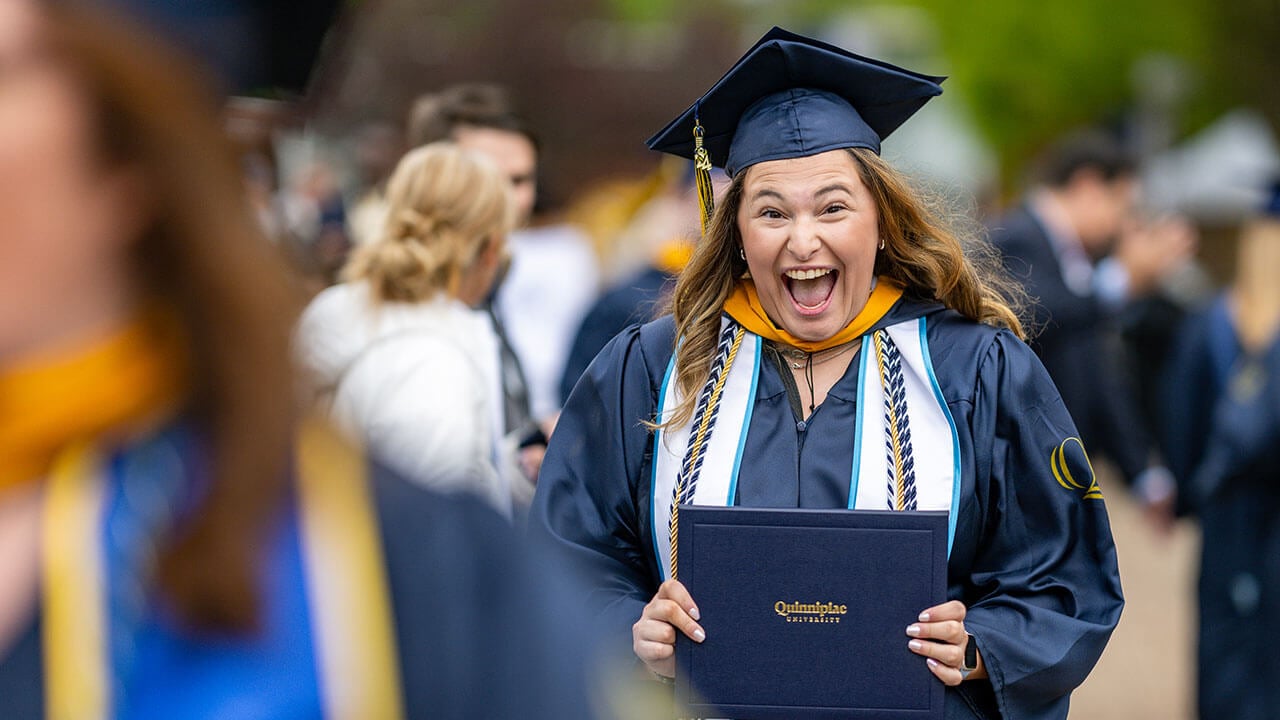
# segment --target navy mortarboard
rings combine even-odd
[[[775,27],[742,57],[706,94],[646,142],[650,148],[694,160],[700,175],[714,166],[723,168],[731,176],[752,165],[765,161],[803,157],[841,148],[867,148],[879,154],[881,142],[927,102],[942,92],[940,84],[945,78],[916,73]],[[704,202],[704,222],[710,215],[709,179],[705,185],[699,176],[700,199]]]

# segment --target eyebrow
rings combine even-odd
[[[752,196],[751,200],[756,201],[765,197],[771,197],[783,202],[785,199],[782,194],[774,190],[765,188],[757,191]]]
[[[843,192],[849,195],[853,195],[852,190],[846,185],[842,183],[834,183],[823,187],[816,191],[813,197],[817,198],[832,192]],[[768,197],[776,199],[780,201],[785,201],[785,197],[777,191],[766,188],[757,191],[751,196],[751,201],[757,201],[763,198]]]
[[[842,183],[835,183],[823,187],[815,193],[814,197],[819,197],[832,192],[841,191],[852,196],[853,193],[849,187]]]

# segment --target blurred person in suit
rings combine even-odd
[[[467,718],[590,717],[582,631],[565,584],[514,540],[505,522],[477,501],[441,496],[403,480],[300,411],[288,349],[296,304],[279,253],[260,235],[214,105],[181,57],[145,33],[88,5],[11,0],[0,4],[0,529],[0,693],[6,716],[68,718]]]
[[[1054,381],[1086,445],[1113,462],[1147,508],[1150,518],[1162,524],[1172,517],[1175,488],[1169,472],[1153,456],[1154,444],[1139,411],[1115,319],[1130,299],[1147,295],[1157,283],[1187,260],[1194,247],[1194,233],[1179,219],[1138,226],[1133,220],[1140,189],[1135,163],[1115,140],[1100,132],[1085,131],[1065,137],[1049,150],[1042,163],[1040,184],[1017,207],[991,226],[990,239],[1002,255],[1006,270],[1022,284],[1031,299],[1030,341]]]
[[[1219,297],[1185,324],[1165,377],[1164,430],[1170,465],[1179,482],[1179,511],[1197,517],[1203,532],[1199,574],[1198,711],[1203,720],[1258,720],[1274,717],[1280,705],[1280,663],[1271,644],[1280,636],[1280,474],[1280,283],[1280,184],[1276,184],[1262,212],[1248,222],[1240,235],[1234,281]]]

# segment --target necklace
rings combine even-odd
[[[811,353],[789,346],[771,343],[772,347],[782,356],[793,370],[804,370],[804,376],[809,395],[809,414],[814,413],[816,402],[815,385],[813,371],[814,366],[823,363],[841,355],[851,348],[857,347],[857,340],[852,340],[841,345]]]
[[[826,349],[813,353],[809,353],[803,350],[789,346],[773,343],[774,348],[784,357],[792,369],[798,370],[808,366],[821,364],[842,354],[853,347],[856,341],[850,341],[841,345]]]

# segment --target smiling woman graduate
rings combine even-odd
[[[596,359],[567,402],[543,468],[530,525],[590,573],[593,606],[655,676],[672,677],[675,633],[703,640],[696,601],[674,577],[670,538],[674,504],[949,511],[949,602],[922,611],[902,639],[947,687],[947,718],[1066,718],[1070,694],[1093,668],[1119,618],[1123,603],[1107,513],[1082,444],[1054,386],[1022,338],[1022,329],[997,280],[964,254],[966,245],[879,154],[881,141],[940,91],[939,81],[774,28],[695,104],[649,141],[652,148],[694,159],[700,173],[722,165],[733,181],[715,210],[704,192],[705,235],[675,288],[672,315],[621,333]]]

